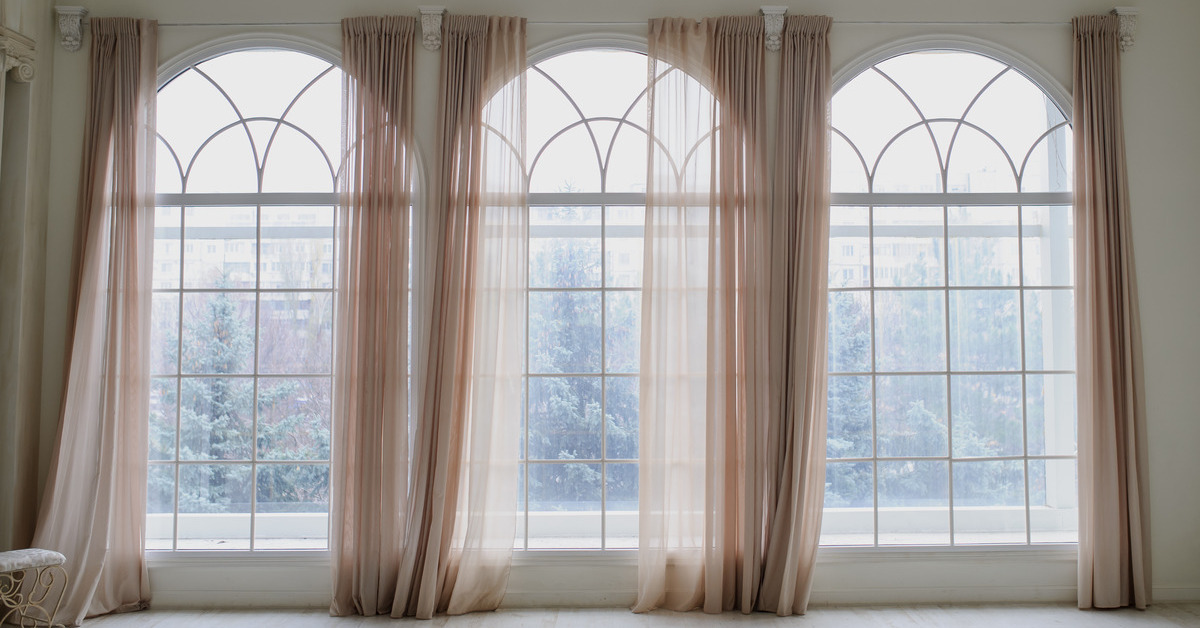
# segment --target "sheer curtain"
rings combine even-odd
[[[1073,20],[1074,43],[1073,68],[1074,101],[1076,261],[1080,525],[1079,552],[1079,607],[1107,608],[1133,605],[1143,609],[1150,601],[1149,515],[1146,466],[1145,405],[1138,299],[1134,266],[1121,102],[1118,20],[1116,16],[1080,16]]]
[[[420,243],[414,275],[416,356],[414,374],[416,437],[413,449],[415,460],[393,616],[414,615],[424,619],[441,610],[453,614],[497,608],[503,597],[509,572],[516,521],[517,439],[521,409],[522,360],[525,346],[526,229],[527,213],[524,177],[525,19],[450,15],[444,19],[438,102],[438,146],[429,205],[416,219],[416,240]]]
[[[390,613],[393,605],[407,505],[409,469],[408,374],[409,229],[414,160],[412,154],[412,88],[415,18],[397,16],[350,18],[342,21],[345,106],[344,164],[341,179],[342,202],[338,209],[338,281],[333,440],[330,559],[334,588],[330,612],[334,615]]]
[[[69,583],[58,619],[77,626],[86,616],[145,608],[151,598],[144,556],[146,497],[147,410],[149,403],[149,347],[154,200],[155,76],[157,64],[157,23],[125,18],[92,18],[88,91],[73,269],[68,365],[57,440],[33,544],[65,554]]]

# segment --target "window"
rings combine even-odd
[[[947,545],[1075,542],[1077,521],[1070,125],[1045,92],[1013,66],[976,53],[938,50],[909,53],[885,59],[855,76],[840,88],[833,100],[833,203],[830,211],[828,459],[822,543],[828,545]]]
[[[520,502],[525,524],[518,526],[516,547],[531,549],[560,548],[632,548],[637,546],[638,371],[641,269],[646,161],[645,107],[646,57],[640,53],[612,50],[583,50],[556,56],[533,65],[528,72],[528,129],[530,198],[527,387],[521,447]]]
[[[152,351],[147,549],[254,549],[327,547],[328,532],[334,193],[340,141],[341,72],[330,63],[307,54],[282,50],[244,50],[216,56],[186,68],[160,89],[158,98],[157,195]]]

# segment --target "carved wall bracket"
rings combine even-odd
[[[442,18],[445,12],[445,7],[439,6],[420,6],[419,9],[421,16],[421,23],[423,38],[422,42],[425,49],[432,51],[436,51],[440,49],[442,42],[441,28]]]
[[[15,81],[27,83],[33,80],[35,73],[34,59],[35,55],[33,41],[9,29],[0,27],[0,50],[4,55],[4,73],[12,72],[11,76]]]
[[[79,50],[82,44],[83,34],[83,18],[89,13],[86,8],[79,6],[56,6],[57,24],[61,45],[68,51],[73,52]]]
[[[1110,13],[1119,17],[1119,31],[1120,51],[1125,52],[1132,48],[1134,44],[1134,38],[1137,22],[1138,9],[1133,7],[1116,7]]]
[[[777,52],[781,50],[784,19],[787,10],[786,6],[767,5],[760,8],[764,21],[766,39],[765,46],[768,51]]]

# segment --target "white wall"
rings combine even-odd
[[[1140,283],[1148,396],[1154,587],[1157,600],[1200,598],[1200,493],[1194,486],[1200,475],[1200,424],[1195,407],[1192,366],[1200,352],[1200,293],[1193,269],[1200,268],[1200,247],[1193,240],[1200,227],[1193,186],[1200,169],[1200,75],[1195,66],[1200,60],[1200,3],[1193,0],[1120,0],[1140,9],[1136,46],[1124,56],[1125,110],[1137,269]],[[1029,59],[1066,88],[1070,87],[1070,19],[1073,15],[1106,12],[1114,5],[1101,0],[813,0],[789,3],[789,13],[821,13],[835,17],[831,39],[835,71],[870,51],[905,37],[943,35],[980,37]],[[1013,554],[974,552],[935,557],[918,552],[824,555],[813,600],[827,602],[1073,599],[1074,571],[1069,556],[1024,551]],[[164,63],[212,39],[234,33],[267,32],[296,34],[337,49],[340,17],[385,13],[417,14],[414,0],[295,0],[286,3],[244,0],[76,0],[97,16],[156,17],[162,24],[160,58]],[[42,418],[43,478],[55,430],[61,379],[69,265],[79,160],[86,52],[54,55],[50,196],[48,206]],[[702,16],[754,13],[758,3],[727,0],[613,0],[583,3],[548,0],[446,0],[451,12],[521,15],[530,19],[529,36],[534,49],[573,34],[598,32],[640,38],[644,19],[665,15]],[[530,567],[518,562],[510,602],[549,603],[540,588],[546,580],[594,597],[579,602],[625,603],[633,568],[617,559],[595,569],[597,581],[571,581],[561,561]],[[417,117],[422,153],[431,155],[437,54],[419,49]],[[203,604],[194,574],[185,563],[160,564],[152,574],[162,603]],[[273,597],[280,604],[321,604],[328,578],[318,559],[286,595]],[[586,27],[552,22],[611,23]],[[932,594],[929,587],[957,587]],[[611,595],[593,587],[610,586]]]

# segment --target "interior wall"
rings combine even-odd
[[[1200,169],[1200,75],[1193,66],[1200,58],[1200,40],[1193,31],[1200,22],[1200,4],[1191,0],[1120,0],[1140,10],[1135,46],[1123,57],[1124,100],[1135,245],[1145,343],[1155,599],[1200,599],[1200,491],[1194,490],[1200,459],[1193,451],[1200,438],[1191,367],[1200,351],[1200,296],[1193,269],[1200,268],[1200,247],[1190,240],[1200,229],[1192,183]],[[786,3],[791,14],[816,13],[834,16],[831,44],[835,72],[871,51],[903,39],[918,36],[975,37],[1027,59],[1069,91],[1070,83],[1070,18],[1075,15],[1107,12],[1114,5],[1102,0],[1007,0],[809,0]],[[1033,599],[1038,590],[1052,599],[1073,599],[1074,573],[1069,559],[1026,552],[1027,562],[972,553],[947,569],[944,556],[823,552],[814,599],[835,602],[899,601],[921,597],[922,587],[949,582],[976,592],[975,601],[987,599],[988,586],[1010,586],[1006,599]],[[41,420],[42,481],[54,438],[60,394],[70,251],[74,220],[87,55],[84,50],[54,55],[49,172],[39,184],[49,185],[46,255]],[[258,32],[293,35],[339,49],[338,19],[346,16],[394,13],[418,15],[414,0],[296,0],[286,3],[244,0],[74,0],[98,16],[150,17],[160,20],[160,59],[163,64],[219,37]],[[586,3],[545,0],[455,0],[446,4],[451,13],[515,14],[529,18],[530,46],[536,49],[567,37],[591,34],[642,38],[646,18],[672,15],[695,17],[756,13],[759,3],[733,0],[614,0]],[[435,115],[437,53],[418,49],[416,119],[422,156],[431,157]],[[628,577],[628,567],[616,568],[618,580]],[[304,590],[320,592],[320,579]],[[903,563],[913,567],[905,573],[893,570]]]

